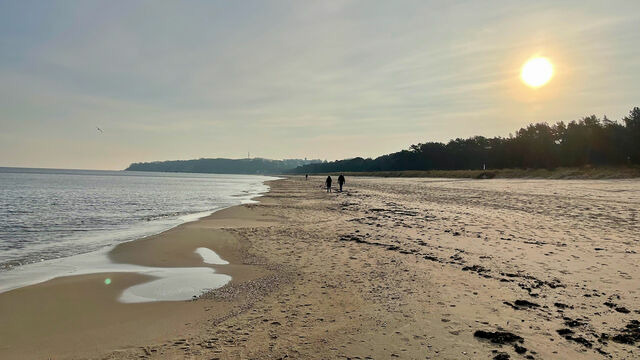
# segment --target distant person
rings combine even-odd
[[[327,188],[327,192],[329,193],[331,192],[331,188],[332,180],[331,176],[328,176],[325,181],[326,187]]]
[[[308,180],[308,174],[305,174],[305,180]]]
[[[345,183],[345,177],[342,175],[344,174],[340,174],[338,178],[339,187],[339,191],[342,192],[343,190],[343,186]]]

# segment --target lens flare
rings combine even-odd
[[[104,281],[105,285],[107,285],[111,284],[111,280],[110,278],[106,278]]]

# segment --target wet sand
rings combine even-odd
[[[110,255],[114,261],[159,266],[186,266],[202,260],[192,251],[206,245],[237,266],[232,283],[192,301],[143,304],[117,304],[117,290],[86,287],[92,276],[64,279],[0,294],[0,308],[4,314],[9,302],[23,306],[12,312],[13,320],[0,326],[0,357],[21,348],[33,355],[49,354],[57,358],[123,358],[266,359],[270,358],[477,359],[509,358],[516,359],[631,359],[640,357],[640,304],[640,224],[640,181],[474,180],[348,178],[345,192],[328,194],[320,189],[323,179],[311,176],[308,182],[301,177],[270,182],[271,190],[258,204],[232,208],[157,236],[121,245]],[[83,312],[92,330],[81,333],[88,340],[76,343],[62,332],[57,344],[42,342],[35,328],[58,320],[54,318],[24,321],[24,315],[37,306],[35,299],[54,305],[53,312]],[[131,326],[114,320],[114,327],[104,328],[105,316],[89,316],[97,307],[121,317],[131,314]],[[60,293],[88,308],[61,310]],[[13,338],[9,352],[1,339],[17,328],[30,337]],[[94,345],[98,337],[105,337],[105,344]],[[80,327],[68,331],[77,337]],[[143,281],[132,276],[125,281]],[[62,282],[71,282],[65,291]]]
[[[166,302],[135,304],[125,304],[117,302],[117,298],[125,288],[148,280],[145,276],[128,273],[107,273],[58,278],[39,285],[22,288],[0,295],[0,309],[2,309],[2,324],[0,328],[0,358],[11,359],[77,358],[94,356],[104,351],[161,340],[167,337],[188,333],[188,323],[195,324],[205,313],[204,308],[195,302],[181,302],[177,304]],[[112,279],[112,284],[106,287],[103,280],[108,277]]]
[[[117,272],[61,277],[39,284],[17,289],[0,294],[0,359],[35,358],[85,358],[122,348],[140,347],[146,344],[173,338],[182,338],[194,333],[204,324],[233,312],[234,304],[218,301],[181,301],[128,304],[118,302],[119,295],[127,288],[153,279],[149,276],[132,273]],[[249,213],[245,207],[235,207],[220,211],[198,221],[182,225],[157,235],[118,245],[109,254],[111,261],[118,263],[158,267],[212,267],[218,273],[232,276],[231,285],[246,282],[270,275],[269,269],[243,263],[244,247],[239,238],[220,227],[230,228],[240,223],[255,226],[267,224],[268,219],[262,217],[256,212]],[[200,247],[210,248],[227,261],[228,265],[207,265],[194,250]],[[107,277],[111,280],[110,284],[104,284]]]

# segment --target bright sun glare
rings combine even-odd
[[[546,84],[550,80],[553,75],[553,67],[551,63],[547,58],[540,57],[536,57],[527,61],[522,68],[521,73],[521,77],[523,82],[529,86],[534,87],[539,87]]]

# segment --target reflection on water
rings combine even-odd
[[[202,247],[195,249],[195,253],[199,254],[202,258],[205,263],[209,264],[224,265],[229,264],[229,262],[221,258],[217,253],[210,249]]]
[[[159,277],[157,279],[130,287],[124,290],[119,299],[120,302],[127,303],[134,303],[158,301],[177,301],[190,299],[201,294],[206,290],[215,289],[223,286],[231,280],[231,276],[215,273],[215,270],[208,268],[150,268],[144,274]]]
[[[160,301],[175,301],[188,300],[203,293],[204,291],[221,287],[231,280],[230,276],[216,273],[214,269],[208,267],[164,268],[112,263],[107,256],[107,251],[102,250],[96,252],[78,255],[63,259],[56,259],[43,262],[25,265],[2,273],[2,280],[0,284],[0,293],[14,289],[47,281],[58,277],[82,275],[98,273],[110,273],[119,272],[134,273],[152,277],[152,279],[125,289],[118,300],[124,303],[134,303]],[[207,257],[221,259],[216,252],[206,248],[198,248],[207,250]],[[111,285],[113,281],[109,278],[105,278],[104,285]]]

